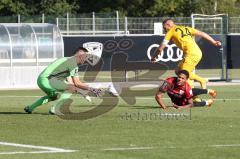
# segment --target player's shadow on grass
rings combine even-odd
[[[130,108],[135,109],[156,109],[163,110],[158,106],[133,106]],[[174,109],[174,107],[172,106],[167,106],[168,109]]]
[[[160,109],[159,106],[133,106],[130,108],[135,109]]]
[[[129,105],[120,105],[117,107],[124,107],[132,109],[158,109],[156,108],[160,109],[159,106],[143,106]]]
[[[35,112],[31,114],[26,114],[28,113],[22,112],[0,112],[0,115],[32,115],[32,114],[35,115],[33,114],[40,115],[51,115],[48,113],[41,113]]]

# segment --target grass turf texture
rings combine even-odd
[[[214,159],[237,158],[240,156],[240,129],[239,124],[240,118],[240,114],[239,97],[239,92],[240,86],[224,86],[220,87],[210,87],[218,90],[218,99],[211,108],[193,108],[191,111],[191,120],[188,118],[178,120],[158,119],[153,119],[145,118],[143,114],[158,113],[160,111],[154,99],[154,92],[149,92],[149,97],[138,97],[135,105],[129,105],[121,99],[117,107],[105,114],[92,119],[83,121],[79,120],[63,120],[56,116],[48,115],[48,110],[51,104],[48,104],[38,108],[33,114],[26,114],[22,111],[25,105],[30,104],[39,97],[32,97],[44,95],[40,90],[30,90],[0,91],[0,95],[1,99],[0,103],[1,107],[0,116],[1,120],[0,135],[0,142],[5,142],[62,148],[65,149],[77,150],[76,152],[66,153],[32,154],[22,154],[0,155],[0,158],[26,159],[31,158],[58,159],[69,158],[76,159],[80,158],[87,159],[120,159],[124,158],[139,159],[172,158],[170,159],[189,158],[194,159],[201,158]],[[76,104],[72,106],[80,110],[91,109],[93,105],[86,106],[82,98],[75,97],[74,99]],[[0,145],[0,152],[23,151],[32,151],[32,149],[7,146]],[[133,150],[129,149],[111,151],[106,149],[112,148],[133,148]],[[133,118],[123,118],[125,113],[134,114]],[[143,115],[140,118],[136,117],[137,113]],[[135,151],[134,148],[144,147]],[[170,108],[169,112],[176,111]],[[213,145],[226,145],[217,147]],[[26,96],[24,97],[14,97],[16,96]],[[168,99],[165,103],[170,103]]]

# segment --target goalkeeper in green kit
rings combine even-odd
[[[65,57],[58,59],[51,64],[45,69],[40,74],[37,80],[37,83],[40,89],[46,93],[46,95],[36,101],[32,104],[24,108],[25,113],[32,113],[35,108],[51,101],[57,100],[56,104],[53,105],[49,111],[50,114],[57,114],[57,110],[60,105],[63,104],[66,99],[69,99],[73,93],[79,93],[83,90],[94,93],[97,97],[102,95],[102,89],[90,87],[89,85],[80,81],[78,73],[78,65],[84,64],[84,63],[89,61],[94,56],[89,49],[80,47],[74,52],[74,56],[70,57]],[[101,55],[97,56],[100,60]]]

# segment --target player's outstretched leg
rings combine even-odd
[[[216,90],[208,89],[194,88],[192,89],[193,93],[194,98],[193,96],[193,98],[195,103],[198,103],[197,105],[198,105],[200,104],[199,103],[204,102],[199,106],[205,106],[206,103],[204,103],[205,101],[200,98],[199,97],[198,99],[198,95],[205,94],[209,94],[212,98],[216,98],[217,94]],[[207,104],[207,106],[209,102],[209,106],[211,106],[213,102],[213,100],[211,99],[209,100],[207,100]],[[195,98],[196,96],[197,98]]]
[[[192,91],[193,91],[193,95],[194,97],[202,94],[209,94],[212,98],[216,98],[217,94],[217,91],[212,89],[205,89],[197,88],[193,88]]]
[[[73,93],[65,92],[61,94],[60,97],[52,107],[50,108],[49,113],[52,114],[59,114],[59,115],[63,113],[60,111],[60,109],[61,107],[67,99],[71,99],[70,98],[72,94]]]
[[[179,68],[177,69],[183,70],[187,70],[189,73],[189,79],[192,80],[199,82],[201,86],[201,88],[206,89],[208,80],[197,75],[198,74],[193,73],[193,71],[200,60],[201,58],[200,56],[198,57],[190,58],[186,58],[184,61],[179,63],[178,66]]]
[[[45,96],[42,97],[32,104],[33,105],[27,106],[25,107],[24,110],[26,113],[31,114],[33,110],[40,106],[56,99],[57,99],[57,93],[55,97]]]
[[[196,107],[201,107],[206,106],[211,107],[214,101],[212,100],[214,99],[210,99],[206,100],[202,100],[201,102],[194,102],[193,106]]]
[[[194,73],[190,73],[190,79],[194,80],[200,83],[202,89],[206,89],[207,88],[207,84],[208,80],[199,76],[198,75]]]

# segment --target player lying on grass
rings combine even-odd
[[[202,94],[208,94],[212,97],[215,98],[217,94],[215,90],[207,89],[193,88],[192,90],[191,88],[187,81],[189,77],[189,72],[185,70],[181,70],[177,73],[177,77],[170,77],[166,79],[167,80],[161,82],[161,85],[155,96],[155,98],[157,102],[160,106],[161,108],[165,109],[168,107],[164,104],[163,99],[163,94],[167,92],[167,93],[171,100],[173,104],[173,107],[177,108],[187,108],[194,107],[211,106],[213,103],[213,99],[198,101],[200,102],[193,102],[193,97]]]
[[[91,87],[85,83],[81,82],[79,78],[78,65],[81,65],[87,62],[90,63],[89,60],[91,60],[95,55],[85,48],[80,47],[74,52],[74,56],[70,57],[65,57],[58,59],[52,63],[45,69],[41,72],[37,80],[37,83],[40,89],[46,93],[46,95],[36,101],[32,104],[24,108],[25,113],[31,113],[36,108],[48,102],[58,100],[51,108],[49,112],[51,114],[56,114],[56,112],[59,107],[66,99],[70,98],[73,93],[82,94],[86,99],[90,101],[90,97],[86,95],[81,93],[84,90],[91,92],[97,96],[101,96],[103,93],[103,89],[95,88]],[[113,91],[113,88],[111,86],[110,91]],[[98,55],[100,60],[101,56],[102,55]],[[112,94],[116,94],[115,92],[111,92]]]

